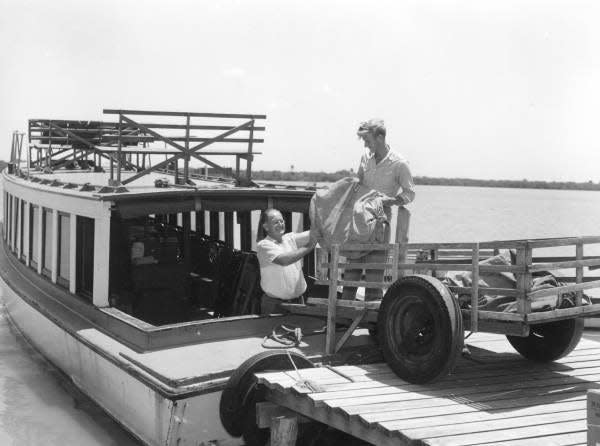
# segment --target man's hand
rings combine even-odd
[[[388,207],[401,204],[401,200],[400,200],[397,198],[386,196],[385,195],[382,199],[382,203],[384,207]]]

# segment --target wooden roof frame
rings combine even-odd
[[[254,156],[257,152],[253,151],[254,145],[265,141],[255,137],[255,133],[266,130],[264,125],[257,126],[255,121],[266,119],[266,115],[127,110],[105,109],[104,114],[118,115],[118,122],[33,119],[29,120],[29,164],[40,169],[61,167],[72,161],[86,160],[91,153],[95,159],[105,158],[110,162],[110,174],[109,185],[118,186],[127,184],[154,171],[163,171],[174,166],[175,183],[194,185],[190,174],[189,163],[192,157],[217,170],[228,174],[232,170],[208,159],[208,156],[235,155],[235,167],[234,180],[238,186],[255,186],[251,178],[251,168]],[[214,143],[247,143],[246,149],[234,151],[201,151]],[[165,117],[185,118],[184,124],[141,122],[139,117],[152,116],[157,121]],[[230,125],[211,122],[200,124],[191,122],[192,118],[228,120],[238,120]],[[190,130],[205,130],[220,131],[216,136],[198,137],[190,135]],[[166,160],[154,165],[146,162],[146,156],[164,154]],[[147,143],[161,141],[172,150],[147,147]],[[185,135],[167,136],[161,129],[183,130]],[[137,172],[132,176],[122,178],[123,168]],[[247,137],[233,138],[229,136],[247,131]],[[177,163],[183,159],[183,168],[181,174]],[[240,159],[245,161],[245,170],[241,170]],[[37,157],[33,161],[32,150],[37,150]],[[132,160],[131,155],[136,155],[137,161]],[[142,162],[138,162],[141,154]],[[244,120],[240,125],[239,120]]]

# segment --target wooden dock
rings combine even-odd
[[[584,338],[570,355],[554,363],[538,364],[525,360],[514,351],[504,336],[482,333],[476,333],[465,341],[471,353],[461,358],[453,374],[436,383],[424,385],[409,384],[396,377],[386,364],[321,368],[258,374],[258,379],[267,389],[267,399],[305,417],[321,422],[375,445],[541,445],[585,445],[587,432],[586,411],[586,391],[600,388],[600,344]],[[310,390],[298,383],[299,376],[317,387],[318,391]]]

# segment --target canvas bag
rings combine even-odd
[[[317,191],[312,198],[310,203],[309,214],[311,222],[311,235],[317,239],[321,247],[329,250],[332,244],[359,243],[384,243],[386,230],[389,223],[384,211],[381,194],[362,185],[357,178],[348,177],[337,181],[328,187]],[[341,253],[349,258],[359,258],[370,251],[359,252],[354,251]]]

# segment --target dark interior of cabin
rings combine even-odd
[[[238,250],[218,239],[191,230],[184,236],[184,228],[177,225],[177,214],[125,219],[115,215],[111,221],[112,242],[111,251],[110,292],[111,305],[139,319],[154,325],[160,325],[213,318],[259,313],[261,292],[259,266],[255,253]]]

